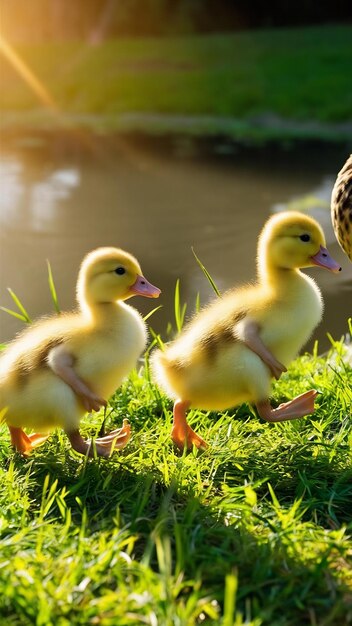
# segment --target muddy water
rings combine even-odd
[[[321,352],[328,346],[327,330],[337,338],[347,330],[347,318],[352,312],[352,266],[335,243],[329,221],[328,200],[335,175],[348,154],[348,148],[324,148],[292,150],[244,149],[230,155],[227,146],[218,146],[218,154],[206,155],[186,144],[147,144],[142,142],[81,136],[26,135],[6,137],[2,145],[0,165],[0,261],[0,303],[4,306],[13,306],[5,287],[10,286],[21,298],[31,315],[36,316],[50,311],[52,306],[47,286],[46,259],[50,259],[62,309],[74,307],[75,280],[81,257],[94,247],[108,245],[123,247],[136,255],[147,278],[163,290],[160,302],[164,307],[150,320],[153,327],[164,334],[168,321],[173,319],[173,295],[176,278],[181,278],[182,298],[187,301],[191,313],[198,291],[203,304],[213,296],[209,285],[195,262],[191,250],[192,245],[221,290],[251,279],[255,276],[256,237],[266,218],[272,211],[283,208],[295,198],[297,208],[308,206],[323,223],[332,254],[344,267],[339,277],[318,269],[311,271],[322,288],[326,305],[324,319],[313,337],[319,339]],[[21,327],[21,323],[0,312],[0,341],[7,341]],[[133,304],[144,313],[157,303],[135,298]]]

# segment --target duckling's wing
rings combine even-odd
[[[237,324],[236,333],[246,346],[261,358],[263,362],[267,365],[276,379],[279,379],[283,372],[287,371],[287,369],[283,364],[278,361],[271,351],[270,351],[261,338],[260,333],[260,325],[248,316],[246,316],[242,321]]]
[[[26,374],[33,370],[44,362],[51,349],[61,344],[80,327],[78,316],[74,314],[66,314],[56,317],[42,318],[18,334],[16,338],[9,344],[3,353],[0,358],[0,381],[17,374],[22,375]]]
[[[77,374],[74,368],[75,360],[74,356],[68,351],[65,345],[62,343],[51,348],[47,356],[47,363],[53,372],[72,388],[76,395],[80,397],[86,410],[88,411],[97,410],[102,406],[106,406],[107,404],[105,400],[93,392],[87,385]]]

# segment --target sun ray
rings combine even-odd
[[[0,51],[32,91],[36,95],[38,99],[53,116],[59,127],[74,136],[78,142],[108,165],[110,164],[110,158],[105,153],[105,151],[90,133],[76,125],[73,117],[61,110],[49,91],[43,83],[34,72],[15,50],[0,32]],[[124,154],[132,163],[136,163],[138,167],[147,167],[146,160],[150,161],[150,157],[140,151],[131,144],[122,135],[114,137],[116,141]]]
[[[59,109],[54,99],[44,85],[30,68],[13,48],[0,33],[0,50],[9,62],[38,98],[42,104],[53,112],[58,113]]]

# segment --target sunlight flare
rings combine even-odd
[[[4,55],[5,57],[17,72],[35,94],[44,106],[54,112],[58,112],[58,107],[53,98],[44,85],[20,56],[0,33],[0,50]]]

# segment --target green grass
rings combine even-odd
[[[133,372],[111,400],[108,428],[121,423],[123,416],[130,419],[134,435],[125,450],[108,460],[88,460],[72,451],[63,432],[58,431],[27,460],[12,452],[5,424],[0,430],[0,623],[12,626],[69,626],[73,625],[126,626],[194,626],[200,624],[228,626],[345,626],[352,623],[352,487],[351,436],[352,370],[344,361],[342,343],[336,341],[328,356],[306,355],[299,358],[274,386],[273,397],[275,403],[314,387],[320,391],[315,416],[275,425],[262,422],[248,405],[220,414],[190,411],[190,423],[211,444],[206,452],[179,455],[170,442],[171,404],[150,381],[147,360],[139,373]],[[81,428],[86,435],[96,435],[103,418],[103,413],[85,417]],[[183,310],[179,302],[177,316]]]
[[[352,26],[326,26],[283,30],[246,32],[237,34],[183,37],[163,39],[144,38],[109,41],[98,47],[91,47],[81,42],[51,43],[17,47],[17,51],[46,87],[59,106],[61,117],[71,124],[85,124],[99,129],[146,130],[151,132],[222,133],[239,136],[255,135],[265,131],[278,138],[286,133],[300,135],[334,134],[339,131],[300,127],[300,123],[315,121],[325,123],[351,122],[352,94],[350,71],[352,63]],[[0,106],[4,122],[29,121],[36,125],[48,122],[42,111],[38,111],[38,99],[3,59],[0,64],[3,85]],[[297,123],[293,128],[281,128],[268,116],[273,115]],[[195,116],[193,124],[183,119],[175,120],[175,116]],[[257,128],[257,116],[267,118],[262,129]],[[155,118],[149,116],[154,113],[159,115]]]

